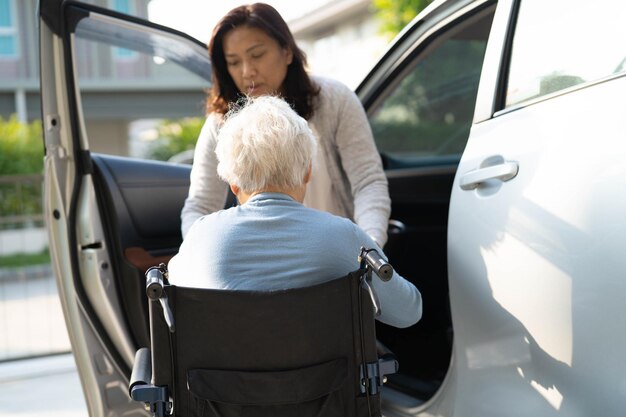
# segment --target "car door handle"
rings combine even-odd
[[[464,190],[472,190],[488,180],[496,179],[505,182],[515,177],[518,172],[518,162],[507,161],[496,165],[484,167],[471,171],[463,175],[460,179],[460,187]]]

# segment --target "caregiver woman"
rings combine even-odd
[[[275,9],[267,4],[257,3],[235,8],[226,14],[214,28],[208,48],[212,63],[213,83],[207,102],[207,118],[196,145],[189,192],[181,214],[183,238],[197,218],[224,208],[229,186],[216,175],[217,161],[215,151],[217,133],[230,106],[245,96],[278,95],[285,99],[299,115],[308,121],[309,126],[317,138],[319,151],[315,160],[313,175],[306,192],[304,205],[351,219],[367,233],[382,247],[387,239],[387,228],[390,211],[390,201],[387,182],[366,115],[357,96],[346,86],[334,80],[309,75],[306,71],[306,56],[298,47],[286,23]]]

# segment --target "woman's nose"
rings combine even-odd
[[[249,78],[255,75],[256,71],[255,67],[252,63],[248,61],[244,61],[242,70],[243,72],[243,77],[245,78]]]

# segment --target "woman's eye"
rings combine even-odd
[[[227,66],[232,67],[237,66],[239,63],[239,61],[227,61]]]
[[[256,59],[261,58],[264,54],[264,52],[259,52],[261,53],[251,54],[252,58]]]

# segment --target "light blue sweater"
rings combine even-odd
[[[172,284],[189,287],[246,290],[274,290],[309,286],[344,276],[359,268],[358,258],[360,247],[377,248],[373,240],[350,220],[306,207],[285,194],[275,193],[263,193],[254,196],[242,205],[213,213],[200,218],[193,224],[178,253],[169,263],[169,277]],[[414,286],[396,273],[387,283],[374,276],[373,285],[381,305],[382,314],[378,319],[383,322],[398,327],[408,327],[420,319],[422,311],[421,295]]]

